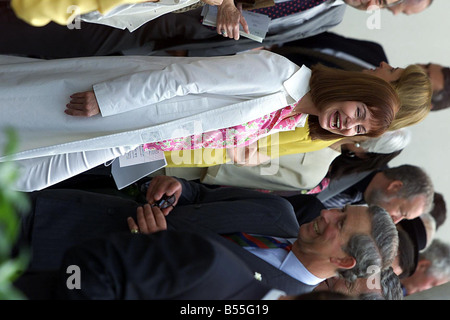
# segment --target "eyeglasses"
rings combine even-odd
[[[391,0],[381,0],[380,3],[381,1],[380,7],[383,8],[388,8],[393,7],[400,4],[404,2],[406,0],[399,0],[395,1]]]
[[[173,207],[173,205],[175,201],[175,195],[170,196],[164,195],[160,200],[153,204],[151,204],[151,207],[153,207],[157,206],[161,209],[165,209],[171,206]]]

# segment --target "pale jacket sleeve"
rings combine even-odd
[[[93,11],[98,11],[103,14],[106,13],[118,5],[144,2],[150,0],[11,0],[11,6],[17,17],[34,26],[43,26],[53,21],[61,25],[66,25],[71,22],[75,16]]]
[[[200,58],[200,60],[187,60],[183,63],[173,63],[161,70],[144,71],[120,77],[106,82],[95,84],[93,88],[103,117],[129,111],[179,96],[205,93],[226,96],[242,96],[252,98],[259,97],[277,92],[284,91],[283,83],[295,74],[299,67],[283,57],[266,51],[262,51],[224,57]]]
[[[201,182],[207,184],[234,186],[249,188],[285,191],[296,191],[304,189],[311,189],[317,186],[327,174],[331,163],[341,153],[331,148],[327,147],[322,149],[310,152],[293,154],[280,156],[279,159],[271,159],[270,163],[254,166],[238,166],[231,164],[224,164],[207,168],[206,173],[201,178]],[[176,168],[169,168],[165,170],[174,172]],[[177,171],[183,172],[182,169]]]
[[[106,149],[60,154],[42,157],[19,160],[15,162],[19,171],[19,177],[14,186],[14,190],[25,192],[31,192],[43,189],[70,178],[81,173],[112,160],[134,149],[137,146],[126,146]]]

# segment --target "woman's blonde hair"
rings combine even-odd
[[[326,67],[322,65],[317,65],[312,68],[312,75],[310,81],[310,92],[313,104],[320,110],[325,110],[331,103],[349,101],[356,101],[364,103],[368,108],[370,115],[373,120],[371,124],[371,130],[364,136],[373,137],[377,137],[384,133],[390,126],[396,114],[400,107],[400,100],[393,86],[380,78],[372,75],[354,71],[347,71]],[[330,132],[320,127],[317,117],[309,115],[308,118],[311,139],[332,140],[341,136]]]
[[[431,82],[426,72],[418,65],[410,65],[403,71],[399,79],[391,83],[396,90],[400,99],[401,106],[394,119],[389,129],[390,130],[395,130],[416,124],[421,121],[427,116],[431,109],[431,101],[433,92]]]

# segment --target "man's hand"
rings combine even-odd
[[[131,232],[136,232],[144,234],[149,234],[168,229],[166,219],[164,214],[157,206],[153,206],[153,208],[150,204],[146,204],[142,207],[137,207],[137,224],[131,216],[127,218],[128,225]]]
[[[203,2],[209,5],[218,6],[220,6],[221,5],[223,1],[221,0],[203,0]]]
[[[180,196],[182,192],[182,186],[180,182],[176,179],[172,177],[168,176],[155,176],[151,181],[147,190],[146,199],[148,203],[152,204],[158,201],[165,195],[170,196],[175,195],[175,200],[172,206],[167,207],[169,208],[162,209],[162,211],[166,216],[170,212],[177,203]]]
[[[90,117],[96,115],[100,113],[100,111],[97,100],[93,91],[88,91],[84,92],[74,93],[71,97],[70,103],[66,105],[65,113],[69,115],[74,116]]]
[[[245,32],[249,34],[249,29],[246,21],[242,14],[242,4],[238,3],[236,8],[234,4],[233,0],[224,0],[222,5],[218,6],[217,19],[216,28],[217,26],[217,33],[222,35],[239,41],[239,25],[241,24]]]

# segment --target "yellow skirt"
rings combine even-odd
[[[309,133],[309,126],[304,126],[291,131],[285,131],[273,134],[265,138],[258,140],[258,150],[261,154],[266,155],[271,158],[277,158],[284,155],[310,152],[326,148],[340,140],[341,139],[329,140],[311,140]],[[191,150],[167,151],[165,153],[168,167],[208,167],[234,161],[230,157],[226,149],[216,149],[205,148],[201,149]]]

